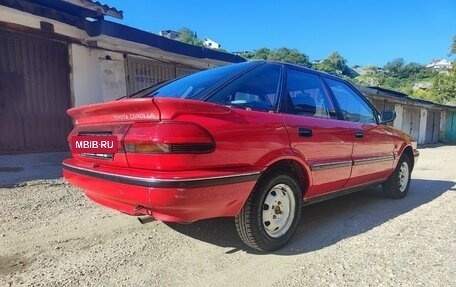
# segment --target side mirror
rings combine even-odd
[[[381,124],[385,124],[394,121],[396,117],[396,112],[393,110],[386,110],[381,113],[380,125]]]

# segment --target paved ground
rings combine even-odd
[[[403,200],[385,200],[378,188],[361,192],[304,208],[302,222],[297,233],[288,246],[271,254],[260,254],[244,246],[237,237],[232,220],[226,218],[203,221],[188,225],[166,224],[158,222],[140,225],[136,219],[98,206],[86,200],[80,191],[64,183],[59,177],[60,171],[58,163],[63,154],[25,156],[4,157],[0,157],[0,181],[4,187],[0,189],[0,286],[312,286],[456,286],[456,146],[440,146],[421,149],[421,158],[414,172],[410,194]],[[22,182],[35,176],[38,180]]]
[[[6,155],[0,156],[0,187],[6,187],[24,183],[26,181],[42,179],[56,179],[62,177],[61,168],[61,161],[71,155],[67,152],[57,152],[55,153],[42,153],[14,155]]]

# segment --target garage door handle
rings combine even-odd
[[[298,128],[298,133],[300,137],[312,137],[312,130],[309,128],[305,128],[302,127]]]
[[[356,131],[355,134],[355,138],[363,138],[364,136],[363,132],[361,131]]]

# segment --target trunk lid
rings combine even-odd
[[[124,167],[138,167],[133,158],[140,156],[125,152],[124,140],[132,125],[158,122],[162,120],[169,122],[184,114],[203,114],[207,115],[222,114],[227,114],[231,112],[230,108],[216,104],[192,100],[169,98],[140,98],[138,99],[125,99],[111,102],[89,105],[70,109],[66,112],[73,119],[75,127],[68,137],[70,143],[73,136],[115,136],[117,141],[118,148],[116,153],[110,154],[76,153],[72,150],[73,157],[82,161],[91,166],[95,166],[99,164],[106,165]],[[132,156],[132,162],[133,166],[128,162],[128,155]],[[147,155],[142,155],[141,158],[148,157]]]
[[[158,107],[153,102],[153,98],[142,98],[140,99],[126,99],[122,100],[96,104],[73,108],[68,110],[67,113],[74,121],[74,126],[90,124],[113,123],[145,121],[160,121],[160,113]]]
[[[100,164],[105,165],[124,167],[129,166],[124,149],[123,140],[133,122],[158,122],[160,119],[160,113],[152,98],[144,98],[140,99],[128,99],[104,103],[90,105],[69,109],[67,112],[74,122],[74,128],[68,137],[70,143],[73,136],[115,136],[117,141],[118,148],[116,153],[111,154],[99,153],[75,153],[72,149],[72,156],[75,158],[85,162],[89,165],[93,167]]]

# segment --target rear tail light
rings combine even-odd
[[[212,137],[205,129],[198,125],[192,123],[182,122],[163,122],[159,123],[140,123],[132,125],[124,139],[124,145],[126,153],[208,153],[214,151],[215,145]]]

